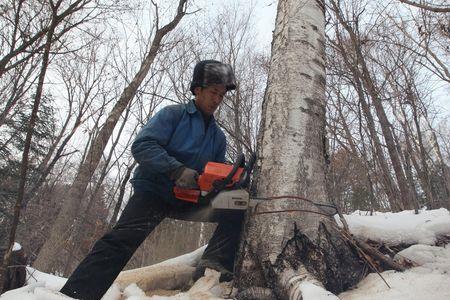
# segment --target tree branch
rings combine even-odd
[[[438,7],[432,6],[428,4],[417,3],[412,1],[406,0],[399,0],[400,2],[416,7],[429,11],[436,12],[440,12],[445,13],[450,12],[450,7],[446,6]]]

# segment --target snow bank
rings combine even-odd
[[[384,300],[388,299],[403,300],[425,300],[434,299],[439,300],[450,299],[450,245],[441,247],[419,244],[413,245],[397,254],[394,259],[398,261],[405,258],[413,262],[418,267],[410,268],[404,272],[386,271],[380,274],[390,286],[389,288],[378,274],[372,273],[359,283],[356,289],[340,294],[339,299],[344,300]],[[434,241],[437,235],[449,233],[450,227],[448,223],[448,211],[442,210],[423,212],[417,216],[405,212],[397,214],[380,214],[373,219],[379,219],[378,228],[388,231],[388,234],[378,233],[378,235],[388,237],[392,241],[392,228],[383,227],[380,217],[392,226],[396,225],[398,231],[402,234],[402,238],[409,237],[405,243],[417,240],[428,243]],[[412,225],[408,233],[406,224]],[[372,219],[373,223],[367,227],[377,222]],[[353,215],[348,219],[352,220]]]
[[[417,215],[412,211],[404,211],[397,213],[381,213],[375,212],[373,216],[367,215],[367,212],[358,211],[350,215],[344,216],[353,235],[363,239],[370,239],[379,242],[383,242],[389,245],[410,244],[417,244],[434,245],[438,236],[443,235],[450,235],[450,215],[447,209],[442,208],[435,210],[421,210]],[[341,224],[340,219],[336,217],[337,222]]]
[[[357,289],[340,294],[339,297],[342,300],[428,300],[432,299],[439,300],[450,299],[450,277],[447,275],[436,274],[432,273],[428,274],[422,274],[411,271],[402,272],[388,271],[382,273],[383,278],[387,281],[391,288],[388,287],[378,275],[373,273],[368,275],[365,279],[358,284]]]
[[[58,292],[68,279],[53,275],[41,272],[31,267],[27,267],[27,286],[4,293],[0,297],[1,300],[58,300],[73,299]],[[198,262],[206,247],[206,245],[192,252],[165,261],[146,268],[154,270],[172,268],[178,266],[195,266]],[[137,297],[142,299],[144,293],[136,284],[126,287],[124,291],[125,299],[131,300]],[[119,300],[122,296],[122,292],[118,284],[113,284],[102,299],[105,300]],[[128,271],[123,272],[123,274],[127,275]],[[185,299],[192,299],[190,298],[182,298]]]
[[[435,247],[436,238],[441,235],[450,235],[450,213],[445,209],[428,211],[422,211],[416,216],[413,211],[405,211],[398,213],[375,213],[371,216],[364,212],[358,212],[345,216],[351,231],[355,236],[389,244],[416,244],[398,253],[395,260],[406,258],[414,262],[415,267],[404,272],[386,271],[381,274],[388,283],[390,289],[378,274],[371,274],[358,284],[356,288],[339,295],[340,300],[409,300],[450,299],[450,246],[444,247]],[[186,292],[176,294],[172,296],[147,296],[136,284],[132,283],[122,292],[117,285],[113,285],[102,300],[163,300],[167,299],[178,300],[205,300],[224,299],[222,295],[227,295],[231,293],[231,288],[228,283],[218,283],[219,273],[209,269],[205,276],[200,279]],[[69,298],[57,292],[63,285],[66,279],[40,272],[31,268],[26,268],[29,273],[28,285],[22,288],[11,291],[0,296],[0,300],[65,300]],[[194,267],[204,250],[204,247],[190,253],[158,264],[147,270],[163,269],[169,266],[185,265]],[[305,300],[330,300],[337,298],[333,295],[320,288],[306,282],[300,287]]]
[[[426,245],[414,245],[396,254],[394,259],[398,261],[402,258],[406,258],[410,260],[420,267],[412,269],[416,272],[422,272],[426,273],[431,272],[437,272],[441,274],[450,274],[450,244],[445,247],[438,247]]]

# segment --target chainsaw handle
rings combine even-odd
[[[227,185],[230,183],[233,177],[236,173],[238,169],[241,165],[245,163],[245,157],[243,153],[239,154],[234,164],[232,169],[225,179],[218,181],[214,182],[213,185],[216,188],[220,190],[221,190]]]
[[[209,205],[211,200],[222,190],[230,183],[233,177],[236,173],[240,166],[245,163],[245,157],[243,153],[239,154],[234,164],[232,169],[225,179],[221,180],[217,180],[212,183],[214,184],[212,184],[214,188],[204,196],[200,204],[203,205]]]
[[[244,168],[244,172],[241,175],[241,177],[239,181],[236,185],[239,187],[243,188],[247,188],[250,182],[250,175],[253,169],[254,164],[256,160],[256,155],[255,153],[251,153],[250,156],[250,158]]]

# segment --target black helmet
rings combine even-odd
[[[204,60],[197,63],[194,69],[193,73],[193,77],[190,88],[191,92],[195,95],[194,90],[197,87],[206,87],[213,84],[221,84],[225,85],[227,90],[234,90],[236,87],[235,79],[233,71],[229,64],[225,64],[215,60]]]

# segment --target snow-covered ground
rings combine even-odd
[[[446,208],[428,211],[422,211],[416,216],[413,211],[405,211],[398,213],[375,213],[371,216],[366,212],[359,211],[345,217],[351,231],[354,235],[362,238],[384,243],[388,245],[409,244],[415,244],[398,253],[395,259],[400,260],[407,258],[413,262],[415,266],[404,272],[388,271],[381,273],[382,278],[377,274],[371,273],[353,289],[339,295],[339,299],[346,300],[386,300],[390,299],[399,300],[441,300],[450,299],[450,245],[443,247],[434,246],[439,236],[445,235],[450,236],[450,215]],[[121,299],[134,300],[153,300],[170,299],[175,300],[226,299],[231,290],[230,283],[219,284],[218,280],[219,274],[214,271],[208,271],[204,277],[200,279],[186,292],[173,293],[165,296],[158,295],[148,296],[135,284],[130,284],[125,288],[115,283],[102,299],[107,300],[117,300]],[[25,287],[8,292],[0,296],[0,300],[58,300],[71,299],[57,292],[65,282],[64,278],[46,274],[28,267],[28,283]],[[145,272],[160,272],[166,269],[170,272],[170,268],[183,266],[190,267],[195,266],[203,251],[203,247],[193,252],[147,268]],[[304,299],[325,300],[337,299],[335,296],[311,284],[306,283],[301,287]]]

